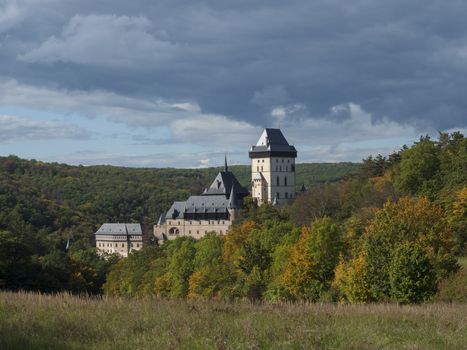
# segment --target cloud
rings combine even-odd
[[[71,115],[77,113],[91,118],[100,117],[130,125],[145,126],[157,126],[177,118],[182,117],[188,112],[187,108],[190,104],[185,102],[172,104],[159,98],[147,99],[123,95],[107,91],[97,90],[86,91],[82,90],[74,90],[56,89],[25,84],[21,84],[14,80],[0,82],[0,104],[7,106],[14,106],[55,112]]]
[[[51,36],[38,47],[22,55],[19,55],[19,59],[26,62],[43,62],[47,63],[62,62],[71,62],[79,64],[91,64],[118,67],[136,67],[140,65],[157,64],[169,60],[177,49],[177,45],[161,38],[157,38],[149,32],[152,22],[144,16],[137,17],[106,15],[92,15],[85,16],[77,15],[72,17],[63,29],[59,37]]]
[[[65,116],[83,115],[129,125],[129,134],[142,134],[138,146],[173,144],[190,152],[193,145],[212,151],[256,142],[257,130],[267,126],[280,126],[302,150],[314,150],[323,160],[344,155],[356,160],[365,150],[389,149],[426,133],[467,127],[466,71],[467,3],[461,1],[423,0],[380,0],[377,5],[368,0],[357,0],[350,5],[343,1],[297,0],[287,2],[258,0],[229,2],[221,0],[193,1],[179,0],[148,3],[139,1],[107,0],[98,1],[6,0],[0,6],[0,105],[11,107],[26,107],[36,111],[51,111]],[[165,135],[152,135],[153,128],[164,128]],[[373,146],[380,141],[381,148]]]
[[[12,141],[46,140],[55,139],[75,139],[79,140],[88,139],[92,136],[92,133],[76,125],[50,121],[40,121],[8,115],[0,115],[0,142],[4,143]]]

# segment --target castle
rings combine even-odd
[[[248,190],[240,185],[233,173],[229,171],[226,159],[224,170],[218,173],[211,185],[202,194],[189,197],[186,201],[174,202],[168,211],[162,214],[153,229],[154,236],[160,241],[171,240],[181,236],[190,236],[194,238],[200,238],[210,231],[221,235],[226,234],[236,217],[242,205],[243,198],[250,194]],[[269,203],[280,206],[295,197],[295,159],[297,155],[297,151],[294,146],[290,145],[285,138],[280,129],[265,128],[257,143],[250,148],[249,155],[251,162],[251,196],[258,204]]]

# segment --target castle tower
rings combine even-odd
[[[249,156],[251,160],[252,190],[252,196],[260,206],[263,203],[275,203],[280,205],[295,197],[295,159],[297,156],[297,152],[294,146],[289,144],[283,135],[280,129],[266,128],[263,132],[256,145],[252,146],[249,152]]]

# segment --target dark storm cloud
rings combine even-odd
[[[190,1],[92,1],[6,1],[0,2],[0,76],[5,80],[13,79],[19,83],[65,90],[104,91],[143,100],[158,98],[174,102],[191,101],[200,106],[202,113],[221,115],[259,125],[270,125],[273,110],[282,107],[282,118],[295,118],[302,121],[311,118],[350,119],[346,106],[351,103],[359,106],[376,120],[386,119],[425,128],[447,129],[466,126],[467,54],[467,3],[463,1],[286,1],[205,1],[201,3]]]

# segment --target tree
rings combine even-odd
[[[410,148],[403,151],[401,155],[401,160],[398,172],[395,179],[395,187],[403,194],[410,195],[414,195],[418,194],[427,196],[433,198],[436,192],[439,188],[439,183],[438,172],[440,168],[439,149],[434,142],[432,142],[428,136],[420,138],[420,141]]]
[[[420,303],[428,300],[437,292],[437,284],[436,273],[425,250],[417,243],[406,242],[397,247],[394,251],[390,267],[390,272],[391,298],[402,303]]]
[[[327,290],[334,276],[334,270],[338,262],[339,255],[342,248],[342,234],[339,228],[329,218],[325,218],[314,221],[311,228],[303,228],[302,235],[299,240],[292,249],[291,255],[282,275],[282,282],[285,288],[291,297],[295,299],[318,300],[323,293]]]
[[[397,245],[407,242],[417,242],[425,251],[435,269],[438,281],[459,269],[455,257],[455,239],[452,231],[447,223],[442,209],[425,198],[413,198],[403,197],[397,203],[387,202],[383,208],[376,211],[375,217],[368,225],[362,240],[362,250],[365,254],[365,270],[373,299],[378,301],[389,300],[391,296],[390,273],[391,260]]]

